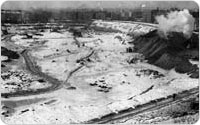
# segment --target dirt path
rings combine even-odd
[[[31,74],[38,76],[42,78],[46,81],[50,83],[51,85],[45,88],[42,88],[34,90],[24,90],[15,92],[7,93],[1,93],[1,97],[7,98],[10,97],[15,97],[24,96],[35,95],[45,93],[51,92],[59,89],[63,87],[63,83],[66,89],[67,88],[73,87],[65,81],[66,82],[61,81],[46,74],[42,72],[41,71],[38,66],[33,63],[35,62],[33,62],[28,54],[28,50],[26,49],[19,54],[24,58],[24,59],[26,66],[27,70],[30,71]],[[15,46],[14,43],[10,42],[11,40],[12,35],[9,35],[4,38],[5,41],[13,46]],[[74,73],[80,69],[80,67],[73,69],[68,75],[67,78],[68,80],[72,75]],[[17,47],[19,47],[18,45]]]
[[[34,64],[28,55],[28,50],[24,50],[23,52],[22,50],[21,56],[24,58],[26,65],[27,70],[31,72],[33,74],[43,78],[45,80],[51,84],[51,86],[45,88],[41,88],[36,90],[25,90],[16,92],[6,93],[2,93],[1,96],[4,97],[8,98],[9,97],[26,96],[30,95],[34,95],[38,94],[45,93],[49,92],[54,91],[62,87],[62,82],[42,72],[41,72],[39,68],[35,65]]]
[[[41,71],[37,65],[35,65],[28,53],[30,51],[27,49],[21,48],[25,50],[23,50],[20,54],[24,59],[26,66],[27,70],[32,74],[38,76],[42,78],[46,81],[50,83],[51,85],[45,88],[42,88],[34,90],[24,90],[15,92],[7,93],[1,93],[1,97],[6,97],[4,98],[13,97],[26,96],[47,93],[57,90],[63,87],[63,85],[66,89],[71,88],[73,88],[70,83],[67,82],[70,77],[85,65],[82,65],[78,67],[75,68],[67,74],[67,77],[65,81],[64,82],[50,76],[42,72]],[[19,48],[20,46],[13,44],[15,43],[10,41],[12,41],[11,38],[14,35],[9,35],[4,38],[4,39],[6,42],[8,44],[14,47],[14,48],[17,47]],[[78,60],[76,61],[84,61],[82,60],[86,59],[91,56],[94,52],[93,50],[92,52]]]

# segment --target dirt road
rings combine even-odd
[[[24,90],[15,92],[7,93],[2,93],[1,96],[6,98],[11,97],[23,96],[34,95],[38,94],[45,93],[49,92],[54,91],[62,87],[62,82],[44,73],[40,71],[39,67],[38,67],[33,63],[28,54],[28,50],[24,50],[23,52],[22,50],[21,56],[24,58],[27,70],[31,72],[33,74],[37,76],[41,77],[46,81],[50,83],[51,85],[45,88],[42,88],[34,90]]]

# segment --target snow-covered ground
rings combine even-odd
[[[47,82],[43,81],[44,82],[38,82],[39,78],[35,77],[28,73],[22,71],[10,70],[12,71],[4,72],[1,74],[2,82],[1,89],[1,93],[7,93],[20,91],[27,90],[35,90],[40,88],[44,88],[49,86],[51,85]]]
[[[99,118],[105,115],[113,112],[117,113],[118,111],[132,107],[133,109],[138,105],[147,103],[149,101],[165,97],[172,94],[198,87],[198,79],[192,79],[186,74],[182,74],[176,73],[174,69],[168,70],[164,70],[158,67],[146,63],[140,54],[136,53],[130,53],[126,52],[126,48],[133,46],[128,44],[128,40],[131,40],[125,34],[128,32],[140,32],[144,33],[154,29],[154,27],[136,24],[115,22],[96,21],[92,24],[101,27],[108,28],[110,27],[122,31],[123,33],[102,33],[95,32],[85,37],[75,38],[83,45],[79,48],[76,44],[71,33],[67,31],[63,33],[56,33],[44,32],[42,36],[37,36],[37,40],[45,40],[46,42],[40,47],[32,50],[30,54],[34,59],[34,62],[41,68],[42,72],[46,73],[62,81],[66,80],[68,73],[77,67],[83,65],[76,61],[93,51],[94,52],[89,59],[84,61],[84,62],[84,66],[74,74],[70,78],[68,82],[73,85],[77,89],[71,90],[63,88],[53,92],[45,94],[32,96],[28,99],[42,98],[46,98],[46,99],[30,106],[23,106],[9,117],[4,117],[3,119],[6,123],[23,124],[36,124],[75,123],[81,123],[95,118]],[[13,41],[20,45],[24,45],[27,41],[18,36],[14,36]],[[136,62],[130,64],[128,60],[136,58]],[[118,38],[115,36],[121,36]]]
[[[4,61],[8,59],[8,57],[6,56],[2,56],[1,54],[1,61]]]
[[[97,20],[93,22],[92,25],[92,26],[104,28],[118,30],[124,33],[146,33],[154,29],[155,29],[156,25],[148,24],[150,25],[144,25],[140,23],[127,22],[115,21],[109,21],[111,22],[107,21]]]
[[[12,37],[11,40],[14,41],[15,44],[23,46],[28,47],[32,44],[38,44],[46,39],[57,39],[66,38],[70,36],[71,38],[71,33],[67,32],[63,33],[51,32],[48,30],[45,32],[41,32],[40,34],[42,35],[39,35],[29,34],[33,37],[31,38],[27,38],[27,36],[25,35],[18,34]],[[55,46],[55,44],[50,43],[51,46]]]

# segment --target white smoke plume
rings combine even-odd
[[[157,15],[156,19],[159,25],[159,29],[158,30],[163,34],[166,39],[168,35],[171,32],[179,32],[183,33],[184,37],[188,39],[189,38],[191,37],[193,31],[194,25],[194,21],[195,21],[193,17],[189,12],[189,11],[185,9],[186,10],[180,11],[175,11],[168,13],[165,17],[164,15],[158,16]]]

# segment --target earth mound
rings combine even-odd
[[[143,54],[148,61],[148,63],[150,63],[160,67],[168,70],[174,68],[177,72],[182,73],[189,73],[191,77],[192,76],[195,76],[196,78],[200,77],[198,75],[194,75],[194,74],[198,74],[198,69],[197,65],[193,65],[189,60],[191,59],[199,60],[199,55],[196,53],[199,53],[199,39],[197,34],[192,34],[191,38],[190,39],[186,39],[182,33],[176,32],[171,32],[168,36],[167,38],[161,37],[161,36],[158,30],[154,30],[144,35],[138,37],[133,41],[134,45],[134,49],[135,51]]]

